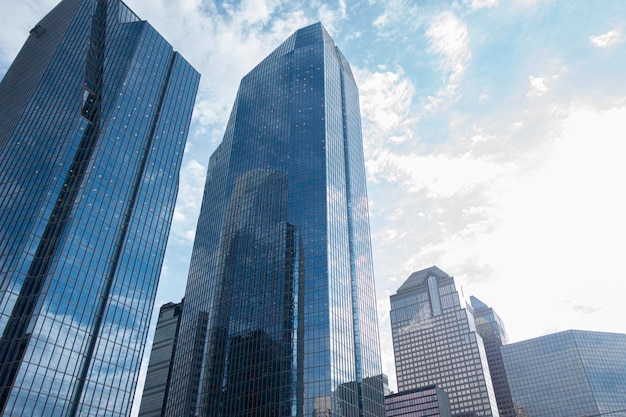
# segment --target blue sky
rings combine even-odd
[[[622,259],[626,243],[626,203],[624,199],[626,135],[626,2],[619,0],[474,0],[438,1],[376,0],[302,1],[254,0],[213,2],[204,0],[127,0],[129,7],[149,22],[203,75],[181,174],[181,186],[156,305],[182,298],[208,158],[221,139],[240,79],[296,29],[321,20],[353,67],[360,93],[384,369],[396,387],[388,314],[389,297],[412,272],[435,264],[456,278],[467,296],[474,295],[495,308],[506,323],[512,342],[570,328],[626,333],[624,298],[626,282]],[[51,0],[0,0],[0,75],[5,72],[35,23],[58,2]]]

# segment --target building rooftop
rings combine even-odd
[[[425,281],[430,275],[434,275],[439,278],[449,278],[450,276],[445,272],[440,269],[436,266],[434,266],[412,273],[407,279],[399,288],[396,292],[400,292],[426,285]]]

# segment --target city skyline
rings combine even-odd
[[[319,2],[314,8],[306,2],[249,1],[217,4],[188,1],[132,1],[127,4],[150,23],[204,75],[181,175],[181,188],[156,305],[182,298],[209,155],[221,140],[239,79],[296,28],[321,20],[351,63],[361,95],[366,161],[384,367],[395,389],[387,299],[413,271],[437,264],[463,284],[466,296],[473,294],[496,309],[506,324],[512,342],[570,328],[626,333],[626,325],[615,319],[624,315],[622,301],[626,283],[619,276],[619,256],[626,225],[621,214],[625,209],[619,190],[625,169],[618,158],[625,146],[620,135],[626,128],[626,81],[623,73],[626,5],[620,2],[485,0],[410,3],[401,1]],[[0,28],[0,74],[4,73],[34,24],[55,5],[56,1],[1,2],[0,11],[15,16]]]

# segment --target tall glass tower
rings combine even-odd
[[[0,84],[0,410],[3,416],[129,416],[178,187],[178,174],[200,75],[148,24],[140,19],[119,0],[64,0],[31,29],[29,38]]]
[[[473,315],[475,320],[476,330],[483,340],[492,383],[500,417],[515,417],[515,412],[511,396],[509,384],[507,379],[501,352],[502,347],[508,343],[508,336],[505,328],[504,323],[494,309],[488,306],[474,296],[470,296],[470,303],[473,310]]]
[[[242,79],[222,143],[211,156],[189,273],[167,416],[384,416],[384,404],[359,107],[358,92],[349,65],[320,23],[298,30]]]

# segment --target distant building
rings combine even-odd
[[[543,417],[588,417],[597,416],[620,417],[626,416],[626,334],[606,333],[586,331],[570,330],[506,345],[502,347],[502,355],[514,405],[518,416]]]
[[[152,346],[139,413],[139,417],[161,417],[165,415],[166,401],[169,390],[178,335],[180,321],[183,305],[182,300],[181,303],[167,303],[160,308],[159,315]]]
[[[392,394],[392,393],[389,386],[389,382],[388,375],[383,373],[382,375],[383,383],[383,391],[385,396]]]
[[[385,396],[385,403],[386,417],[451,417],[449,397],[445,391],[435,385],[428,386]]]
[[[31,29],[27,40],[0,84],[0,416],[93,416],[126,417],[130,414],[178,190],[179,173],[200,76],[150,24],[133,13],[121,0],[62,0]],[[18,18],[3,10],[3,21]]]
[[[503,322],[494,310],[475,297],[471,295],[470,300],[474,313],[475,322],[477,331],[483,340],[493,387],[498,407],[500,417],[514,417],[515,413],[502,358],[501,347],[508,343],[508,336]]]
[[[429,268],[413,273],[391,297],[391,321],[398,388],[399,393],[429,385],[438,385],[449,394],[452,415],[473,414],[483,417],[499,417],[486,357],[481,337],[476,333],[474,318],[457,292],[453,278],[434,265]]]

